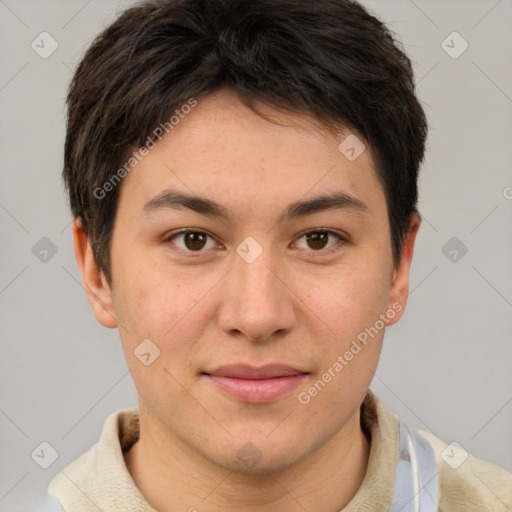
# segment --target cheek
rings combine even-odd
[[[337,277],[325,281],[325,287],[319,286],[307,296],[308,309],[315,313],[309,317],[316,317],[324,335],[316,337],[318,344],[316,353],[322,355],[312,379],[299,391],[298,402],[305,407],[305,414],[309,415],[310,421],[319,428],[330,428],[335,432],[361,402],[369,386],[378,363],[385,327],[380,315],[386,313],[389,288],[387,281],[377,277],[382,275],[379,271],[369,272],[367,265],[364,273],[353,267],[350,272],[337,272]],[[326,411],[330,411],[326,419]]]
[[[320,280],[313,280],[309,282],[310,290],[306,296],[306,303],[313,316],[317,316],[325,325],[330,335],[343,342],[356,337],[362,330],[373,325],[381,313],[385,312],[389,301],[390,284],[386,278],[387,272],[374,263],[373,267],[366,263],[362,263],[357,266],[346,266],[337,270],[335,269],[326,277]]]
[[[386,313],[388,307],[389,287],[388,281],[382,278],[383,271],[375,261],[372,267],[365,262],[358,266],[346,267],[332,273],[330,278],[317,282],[317,286],[307,296],[307,309],[313,313],[308,314],[316,323],[323,334],[315,336],[318,341],[316,353],[320,355],[315,374],[317,384],[305,390],[307,395],[304,400],[311,399],[313,407],[320,413],[323,407],[330,407],[335,404],[342,408],[361,400],[370,383],[378,363],[385,326],[379,315]]]
[[[197,314],[193,306],[195,300],[194,295],[184,293],[186,286],[145,272],[136,274],[132,272],[117,288],[116,312],[124,328],[119,328],[123,352],[138,393],[151,408],[156,410],[159,403],[178,399],[188,404],[185,389],[189,384],[187,378],[192,371],[191,358],[195,345],[195,340],[200,339],[199,325],[195,322]]]
[[[115,300],[114,304],[116,311],[126,323],[128,329],[134,338],[149,337],[161,341],[163,335],[170,330],[184,314],[188,304],[187,288],[179,279],[173,278],[172,273],[159,270],[156,266],[147,262],[134,260],[127,262],[124,269],[119,264],[119,275],[123,277],[118,280],[115,287]]]
[[[161,351],[153,366],[162,369],[166,368],[173,373],[186,373],[189,368],[198,344],[203,337],[204,324],[208,300],[202,300],[205,294],[204,290],[208,283],[203,279],[184,279],[174,272],[160,270],[154,266],[149,265],[146,271],[124,273],[125,278],[116,289],[114,305],[118,319],[125,329],[120,329],[124,352],[129,366],[135,372],[140,374],[144,367],[134,357],[134,352],[143,340],[149,339]]]

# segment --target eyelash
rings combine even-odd
[[[341,241],[341,245],[349,241],[347,237],[335,231],[328,229],[316,228],[314,229],[308,230],[302,233],[298,236],[297,240],[311,233],[328,233],[329,235],[333,235],[339,239],[338,243],[328,249],[310,250],[306,251],[315,257],[321,256],[335,252],[341,249],[339,246]],[[202,234],[214,240],[216,239],[209,233],[207,231],[195,229],[183,229],[176,232],[172,233],[164,239],[164,243],[172,243],[171,240],[180,235],[191,233]],[[173,248],[173,250],[180,253],[186,257],[198,257],[202,253],[207,251],[202,249],[197,251],[184,250],[180,248]]]

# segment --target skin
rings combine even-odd
[[[104,327],[119,328],[124,353],[138,392],[141,438],[125,456],[128,469],[147,501],[159,511],[300,511],[307,510],[338,511],[352,499],[365,476],[370,446],[360,427],[360,405],[370,384],[382,346],[384,328],[307,404],[299,403],[298,394],[309,389],[349,348],[352,341],[397,303],[403,308],[385,323],[389,326],[401,317],[407,300],[409,272],[419,220],[414,215],[399,264],[393,264],[385,194],[376,174],[370,146],[354,161],[349,161],[337,148],[350,131],[332,135],[307,114],[282,114],[263,104],[258,108],[272,115],[279,125],[260,118],[225,89],[199,99],[198,105],[166,135],[122,182],[111,247],[112,280],[109,285],[93,257],[90,244],[79,220],[73,223],[75,254],[95,317]],[[296,389],[269,403],[249,404],[226,395],[200,372],[235,362],[257,366],[280,362],[309,373]],[[144,205],[168,188],[210,198],[233,212],[228,220],[183,209],[161,208],[143,212]],[[365,203],[366,209],[340,208],[277,222],[290,203],[339,190]],[[151,339],[161,354],[147,367],[132,353],[143,339]],[[251,264],[237,254],[236,247],[250,235],[264,250]],[[170,235],[183,228],[208,232],[199,251],[182,235],[169,240]],[[334,231],[323,245],[308,243],[304,230]],[[256,456],[250,466],[237,453],[249,444]]]

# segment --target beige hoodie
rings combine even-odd
[[[98,443],[70,464],[51,481],[48,491],[59,500],[66,512],[157,512],[147,502],[138,489],[126,467],[123,455],[138,439],[139,434],[137,409],[129,409],[115,412],[107,418]],[[436,460],[438,472],[438,506],[440,512],[512,512],[512,475],[499,467],[470,455],[465,459],[466,453],[455,447],[444,442],[429,432],[418,430],[432,445]],[[362,406],[362,422],[365,432],[371,436],[370,456],[366,474],[362,484],[355,496],[341,512],[388,512],[393,496],[398,454],[398,418],[369,390]]]

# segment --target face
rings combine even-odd
[[[343,141],[358,142],[348,130],[334,137],[306,115],[278,113],[262,106],[279,124],[262,119],[224,90],[198,100],[198,104],[156,144],[122,182],[111,247],[111,287],[102,277],[94,278],[91,259],[80,267],[96,297],[91,301],[98,321],[109,327],[119,326],[125,356],[139,395],[141,413],[169,442],[186,446],[191,452],[223,468],[274,472],[307,457],[353,425],[377,364],[385,327],[399,319],[406,301],[408,271],[416,227],[411,230],[400,265],[393,265],[386,201],[368,145],[356,160]]]

